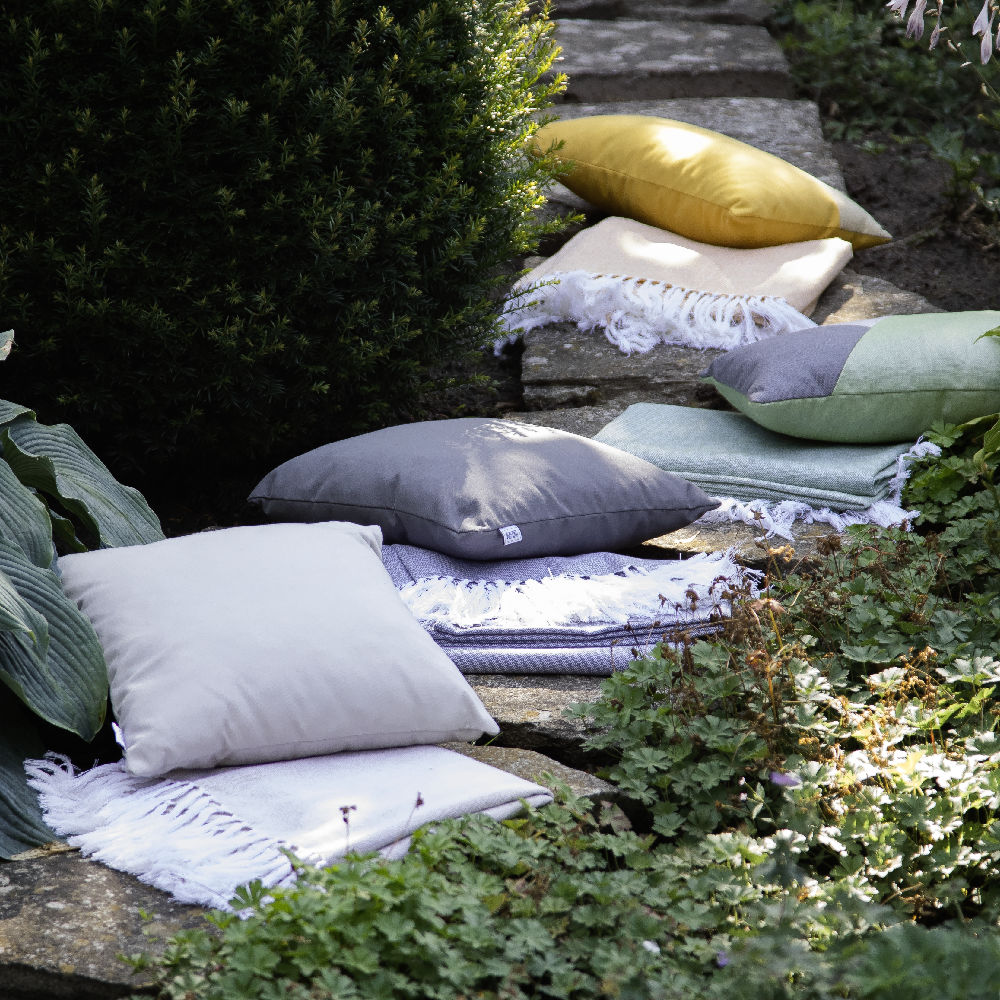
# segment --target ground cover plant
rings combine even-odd
[[[138,492],[119,483],[70,426],[41,424],[32,409],[0,399],[0,859],[55,839],[43,822],[35,793],[28,787],[22,761],[73,736],[89,743],[103,728],[108,698],[107,669],[100,644],[89,622],[63,592],[56,570],[56,555],[99,547],[147,543],[163,537],[156,517]],[[0,361],[10,353],[14,331],[0,334]]]
[[[511,822],[457,821],[419,832],[412,851],[401,863],[355,857],[324,871],[303,870],[298,886],[270,893],[252,884],[236,899],[243,915],[217,914],[217,932],[191,931],[173,941],[158,972],[161,996],[173,998],[342,997],[725,997],[886,998],[926,994],[955,1000],[994,997],[1000,989],[1000,543],[1000,477],[991,443],[996,417],[933,430],[945,453],[917,465],[905,499],[925,512],[913,532],[859,528],[828,540],[817,560],[771,577],[765,594],[743,594],[724,635],[668,649],[647,637],[629,670],[606,679],[598,702],[575,709],[597,727],[590,746],[613,761],[605,773],[625,795],[621,806],[592,807],[569,796]]]
[[[496,319],[494,294],[511,260],[532,247],[538,229],[532,213],[548,163],[522,156],[523,142],[536,126],[532,116],[560,86],[558,76],[542,79],[555,54],[545,9],[507,0],[402,0],[384,5],[365,0],[20,0],[5,4],[0,36],[0,294],[2,321],[18,330],[20,349],[8,365],[22,392],[50,420],[69,420],[117,472],[150,494],[244,472],[248,489],[263,469],[308,447],[393,422],[418,410],[437,365],[491,341]]]

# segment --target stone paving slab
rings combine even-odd
[[[695,0],[687,3],[681,2],[662,3],[658,0],[553,0],[553,16],[562,19],[574,18],[599,20],[624,18],[667,21],[685,20],[740,25],[764,25],[771,13],[771,8],[767,0]]]
[[[572,323],[558,323],[539,328],[525,335],[521,377],[526,408],[548,411],[561,407],[595,406],[617,407],[619,412],[632,403],[644,401],[693,406],[721,406],[720,398],[711,388],[701,383],[698,375],[723,351],[662,344],[645,353],[624,354],[599,331],[584,334]],[[921,296],[898,288],[883,280],[844,269],[821,297],[812,318],[819,323],[838,323],[893,314],[909,314],[941,311]]]
[[[555,68],[570,78],[563,100],[585,103],[627,100],[647,100],[686,97],[750,96],[793,97],[793,89],[786,60],[779,46],[764,27],[717,25],[686,21],[621,20],[609,21],[567,19],[557,21],[555,39],[564,51]]]
[[[166,938],[181,930],[201,925],[203,909],[173,902],[166,894],[71,851],[20,859],[0,865],[0,996],[6,1000],[36,1000],[62,998],[90,1000],[125,996],[148,980],[148,976],[133,974],[131,967],[120,960],[119,954],[161,953]]]
[[[700,383],[700,373],[722,350],[709,349],[701,350],[682,346],[660,345],[646,353],[624,354],[600,332],[583,333],[572,323],[558,323],[535,329],[525,336],[525,349],[522,359],[522,381],[525,405],[530,408],[550,409],[557,406],[655,401],[694,406],[704,405],[716,397],[713,391]]]
[[[165,893],[88,858],[65,845],[55,844],[0,864],[0,1000],[103,1000],[128,996],[151,981],[148,974],[136,973],[118,956],[145,953],[158,958],[168,938],[180,931],[203,926],[204,908],[178,903]],[[580,745],[585,727],[558,724],[556,718],[568,703],[596,698],[597,684],[573,678],[562,687],[556,677],[545,692],[538,691],[531,707],[524,698],[513,708],[514,695],[502,696],[511,689],[494,682],[498,693],[491,701],[515,730],[533,735],[528,741],[538,748],[556,742]],[[574,795],[598,801],[619,802],[621,793],[609,783],[528,748],[447,744],[449,749],[552,789],[564,783]]]
[[[537,751],[491,744],[482,746],[463,744],[444,744],[449,749],[522,778],[553,789],[560,784],[566,785],[574,796],[602,801],[613,801],[620,798],[621,792],[612,784],[584,771],[566,766]]]
[[[572,675],[469,674],[466,678],[502,730],[493,745],[535,750],[572,767],[592,767],[601,761],[583,748],[583,743],[591,729],[581,720],[564,718],[563,712],[570,704],[593,701],[598,697],[602,678]]]

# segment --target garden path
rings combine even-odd
[[[561,68],[571,80],[559,113],[568,116],[602,111],[664,115],[716,129],[782,156],[842,188],[838,166],[820,133],[818,111],[812,103],[794,100],[785,58],[765,28],[766,0],[693,0],[671,5],[654,0],[560,0],[556,38],[565,47]],[[0,868],[0,995],[8,1000],[69,997],[85,1000],[125,996],[139,982],[117,955],[143,951],[156,953],[169,935],[198,921],[198,908],[179,905],[160,892],[69,851],[38,851]],[[584,337],[564,324],[536,331],[527,338],[524,365],[525,396],[530,405],[555,407],[510,415],[511,419],[541,423],[591,435],[635,400],[704,404],[695,391],[704,353],[660,347],[649,354],[625,358],[597,337]],[[486,761],[536,780],[545,769],[586,795],[607,795],[607,785],[555,762],[581,763],[582,727],[561,717],[566,704],[594,698],[599,682],[588,678],[484,675],[471,680],[501,727],[500,746],[467,750]],[[846,270],[821,300],[818,318],[825,321],[934,309],[926,301],[875,278],[861,276]],[[648,543],[662,554],[715,550],[735,543],[749,562],[765,555],[749,531],[686,530]],[[584,210],[589,225],[600,218],[565,189],[552,190],[553,211]],[[795,543],[800,552],[810,546],[806,534]]]

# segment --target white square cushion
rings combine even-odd
[[[152,543],[64,556],[58,561],[64,587],[93,623],[107,658],[112,704],[124,736],[126,768],[136,776],[156,776],[175,769],[256,763],[338,752],[472,739],[499,730],[467,682],[402,603],[381,561],[381,530],[334,521],[310,524],[278,524],[211,531]]]

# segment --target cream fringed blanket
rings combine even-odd
[[[558,252],[516,283],[501,318],[509,333],[497,347],[538,326],[572,320],[583,332],[602,327],[608,340],[625,353],[646,352],[658,344],[681,344],[699,348],[730,348],[784,332],[816,326],[808,317],[820,295],[853,255],[851,245],[843,239],[831,238],[749,250],[706,245],[630,219],[611,217],[575,236]]]
[[[553,796],[540,786],[440,747],[424,746],[339,754],[251,766],[175,772],[164,778],[135,778],[119,764],[106,764],[78,774],[62,757],[25,762],[30,784],[37,789],[45,820],[54,831],[86,855],[162,889],[181,901],[227,909],[237,887],[257,878],[267,887],[289,884],[295,876],[286,851],[310,865],[327,865],[349,853],[380,852],[389,859],[405,854],[412,831],[427,823],[479,812],[501,820],[520,812],[524,802],[536,806],[549,802]]]

